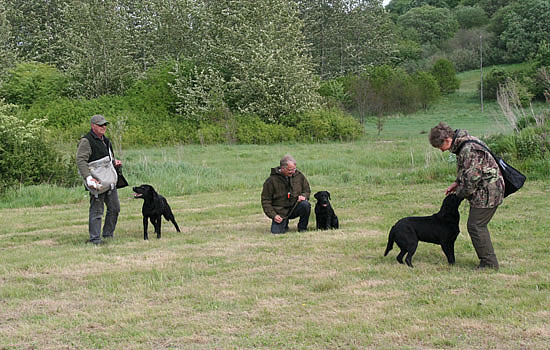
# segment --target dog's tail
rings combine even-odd
[[[386,249],[384,253],[384,256],[387,256],[388,252],[392,250],[394,242],[394,227],[392,227],[389,234],[388,241]]]
[[[181,232],[179,227],[175,220],[175,219],[171,220],[170,220],[173,224],[174,225],[177,232]]]
[[[177,232],[181,232],[179,227],[175,220],[175,218],[170,208],[167,213],[163,213],[164,218],[168,221],[172,222]]]

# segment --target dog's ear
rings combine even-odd
[[[318,192],[314,194],[314,198],[319,199],[319,196],[321,192]]]
[[[330,200],[331,199],[330,194],[329,190],[328,192],[327,190],[328,199]]]

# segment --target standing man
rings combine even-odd
[[[101,227],[104,208],[105,204],[107,208],[107,212],[103,229],[103,238],[112,238],[113,236],[120,210],[120,205],[116,187],[117,177],[114,167],[118,167],[122,165],[121,161],[114,158],[112,146],[108,138],[104,136],[108,122],[105,120],[104,116],[98,114],[91,117],[91,130],[79,140],[76,158],[79,174],[85,179],[86,187],[90,192],[89,227],[89,242],[97,245],[104,243],[101,239]]]
[[[280,166],[271,169],[271,173],[264,183],[261,198],[263,211],[268,217],[272,219],[271,229],[271,233],[276,234],[280,234],[285,233],[288,229],[288,221],[299,216],[298,229],[299,232],[306,231],[308,224],[311,209],[311,205],[308,201],[311,192],[309,184],[306,178],[301,172],[296,169],[296,161],[291,155],[285,155],[280,161]]]
[[[470,206],[467,228],[480,262],[477,268],[489,268],[498,269],[499,265],[493,247],[487,225],[494,215],[498,207],[502,203],[504,196],[504,181],[497,163],[493,156],[482,146],[471,141],[479,142],[485,144],[477,138],[472,136],[465,130],[454,130],[444,123],[440,123],[430,130],[429,139],[432,146],[443,151],[449,150],[457,156],[457,178],[446,190],[446,194],[455,192],[458,197],[468,199]]]

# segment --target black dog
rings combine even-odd
[[[330,203],[330,193],[327,191],[319,191],[313,196],[318,200],[315,207],[316,221],[316,228],[321,230],[334,229],[338,229],[339,227],[338,217],[336,216],[334,211]]]
[[[148,227],[148,220],[149,218],[154,227],[157,238],[161,238],[161,216],[173,223],[177,232],[181,232],[175,220],[173,213],[165,198],[156,192],[152,186],[144,184],[138,187],[133,187],[134,195],[135,198],[140,198],[145,199],[142,208],[144,235],[144,240],[148,240],[148,235],[147,231]]]
[[[402,249],[396,258],[399,263],[403,264],[403,256],[407,253],[405,260],[408,266],[413,267],[412,262],[412,258],[418,246],[418,241],[422,241],[441,245],[442,249],[448,260],[449,264],[455,264],[454,245],[455,241],[459,233],[459,224],[460,216],[458,208],[463,199],[459,198],[454,194],[449,194],[443,201],[440,211],[432,216],[414,217],[407,217],[399,220],[390,230],[387,246],[384,255],[385,257],[393,247],[394,242]]]

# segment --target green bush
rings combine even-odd
[[[549,81],[550,73],[550,66],[544,67],[545,66],[538,68],[534,74],[533,83],[532,89],[530,89],[530,93],[531,91],[536,99],[542,101],[548,99],[547,94],[550,94],[550,79]]]
[[[418,42],[420,44],[428,44],[441,47],[445,41],[451,38],[455,34],[459,27],[459,25],[453,14],[446,8],[439,8],[425,4],[424,6],[412,8],[399,17],[397,23],[402,28],[401,32],[405,38]]]
[[[536,54],[534,56],[533,61],[535,68],[546,67],[550,67],[550,42],[549,42],[545,40],[539,44]]]
[[[523,82],[515,81],[514,82],[515,85],[517,90],[518,97],[522,107],[528,107],[530,104],[535,94],[531,93],[529,86],[533,88],[534,84],[530,78],[524,78]],[[527,84],[522,83],[526,82]]]
[[[522,161],[548,159],[550,154],[550,129],[547,124],[543,125],[533,125],[528,121],[524,121],[527,125],[518,132],[513,134],[501,135],[494,135],[488,138],[487,142],[492,151],[506,160],[520,160]]]
[[[518,120],[516,124],[516,128],[520,131],[530,126],[534,126],[536,125],[536,121],[534,117],[535,116],[527,116]]]
[[[483,26],[489,22],[488,16],[482,8],[470,6],[459,6],[454,9],[454,14],[459,24],[460,28],[466,29],[470,28]]]
[[[504,7],[499,11],[498,22],[492,25],[502,32],[498,33],[500,47],[506,48],[507,58],[512,62],[520,62],[527,61],[537,50],[540,44],[548,40],[548,34],[550,31],[550,2],[547,0],[524,0],[520,1],[511,1],[509,6]],[[497,21],[496,17],[493,22]]]
[[[45,101],[66,95],[68,86],[68,82],[65,76],[55,68],[42,63],[28,62],[24,62],[18,64],[15,68],[9,71],[5,82],[0,87],[0,99],[4,99],[8,103],[29,107],[36,101]]]
[[[483,98],[488,99],[496,100],[498,90],[500,85],[505,84],[507,79],[510,77],[510,74],[504,70],[500,68],[492,68],[483,78]],[[477,89],[480,90],[481,82]]]
[[[511,161],[517,159],[517,151],[515,139],[515,134],[495,134],[485,139],[485,141],[493,153],[501,157],[507,161]]]
[[[517,94],[522,106],[528,106],[530,102],[536,94],[536,84],[534,80],[528,76],[530,68],[528,67],[524,69],[512,72],[506,71],[500,68],[492,68],[489,72],[483,79],[483,95],[484,99],[492,100],[496,100],[498,91],[500,87],[511,83],[515,86]],[[480,91],[481,83],[478,86],[478,91]]]
[[[19,110],[18,116],[22,119],[28,121],[38,118],[43,118],[47,120],[47,127],[54,132],[61,138],[67,140],[77,140],[90,129],[89,121],[91,116],[98,113],[103,114],[111,124],[107,130],[107,135],[112,137],[113,127],[118,121],[124,119],[126,130],[120,137],[125,145],[144,145],[186,143],[194,143],[198,142],[197,134],[198,124],[183,120],[178,116],[169,112],[169,107],[160,103],[155,106],[137,103],[139,99],[137,94],[128,96],[104,96],[93,99],[71,99],[62,97],[48,101],[34,103],[29,109]]]
[[[235,136],[238,142],[242,144],[269,144],[285,142],[295,142],[299,140],[299,131],[295,128],[279,124],[268,124],[261,120],[258,116],[246,114],[247,115],[238,115],[235,117],[236,125],[236,129]]]
[[[479,54],[479,50],[470,49],[464,48],[459,48],[454,50],[447,55],[447,58],[454,63],[457,71],[462,72],[475,69],[479,69],[480,61]]]
[[[74,156],[63,156],[58,150],[52,139],[48,137],[48,133],[45,127],[45,120],[36,120],[26,123],[16,117],[3,114],[2,108],[0,110],[0,193],[15,185],[28,185],[46,183],[54,183],[60,185],[73,185],[78,178],[76,174],[76,168],[74,164]]]
[[[531,126],[532,127],[527,127],[518,133],[515,139],[518,159],[545,159],[550,151],[550,140],[548,137],[548,129],[545,134],[542,128]]]
[[[370,67],[360,75],[350,79],[349,88],[354,103],[352,107],[358,111],[362,120],[367,116],[374,116],[379,117],[399,112],[404,113],[411,113],[417,110],[420,105],[418,98],[418,88],[414,83],[412,78],[402,68],[395,68],[385,65],[384,66]]]
[[[416,61],[422,58],[422,47],[417,42],[410,40],[399,40],[397,46],[397,57],[396,59],[400,62]]]
[[[333,79],[322,82],[319,89],[319,94],[326,100],[326,104],[330,107],[342,107],[350,103],[350,98],[349,93],[345,90],[344,86],[343,79],[339,79]]]
[[[427,108],[431,103],[437,100],[440,94],[439,85],[437,81],[433,75],[427,72],[417,72],[412,75],[412,77],[414,84],[417,88],[419,102],[423,108]]]
[[[28,121],[39,118],[44,118],[47,122],[47,127],[63,138],[75,140],[88,131],[90,127],[89,123],[91,115],[98,114],[103,114],[109,122],[114,123],[120,115],[129,115],[129,107],[125,98],[121,96],[103,96],[95,99],[73,99],[61,97],[47,101],[36,101],[29,109],[19,111],[18,116],[22,119]],[[151,119],[155,119],[152,115]]]
[[[227,86],[222,73],[217,69],[208,67],[206,68],[186,65],[182,68],[178,68],[179,72],[172,86],[172,90],[176,97],[176,112],[186,120],[197,122],[209,122],[208,114],[214,111],[226,108],[225,98]]]
[[[215,144],[222,143],[226,140],[225,135],[226,130],[222,125],[215,123],[201,123],[199,128],[196,133],[200,143],[203,144]]]
[[[296,127],[299,131],[301,136],[306,140],[315,142],[320,141],[329,141],[333,140],[346,141],[357,139],[363,134],[362,126],[351,116],[337,109],[331,110],[317,110],[305,113],[300,116],[300,120]]]
[[[460,82],[456,75],[456,71],[454,66],[452,62],[446,59],[438,59],[434,64],[431,71],[432,74],[438,82],[442,93],[452,93],[460,87]]]
[[[188,62],[178,62],[170,60],[160,63],[156,66],[149,69],[143,78],[136,81],[132,86],[125,94],[129,106],[136,112],[142,112],[149,115],[163,115],[176,112],[176,107],[177,97],[173,90],[177,75],[175,72],[177,70],[179,75],[186,74],[192,65]]]

